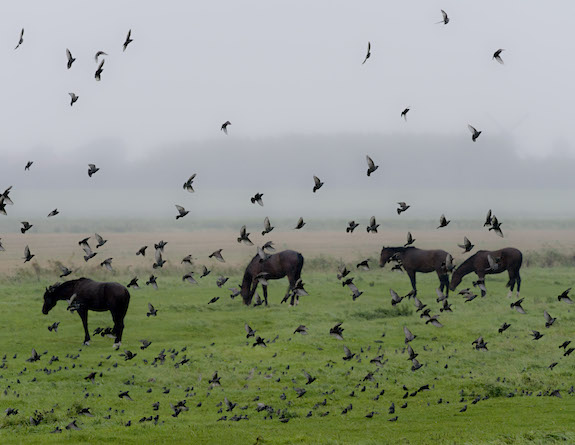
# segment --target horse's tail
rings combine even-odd
[[[244,274],[241,286],[241,294],[243,301],[245,305],[249,305],[255,292],[255,286],[252,293],[251,289],[253,278],[252,274],[249,270],[249,265]]]
[[[301,272],[303,268],[304,262],[304,258],[302,254],[300,253],[298,253],[297,257],[298,259],[296,280],[300,278],[301,276]]]

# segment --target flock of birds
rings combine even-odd
[[[377,400],[386,392],[375,380],[375,376],[387,361],[380,345],[368,363],[378,366],[376,371],[368,373],[360,384],[348,396],[352,398],[366,390],[366,384],[373,383],[372,389],[376,391],[373,400]],[[179,350],[162,350],[151,362],[144,358],[143,363],[153,366],[162,365],[170,358],[177,369],[191,360],[185,355],[186,347]],[[77,243],[84,252],[83,259],[87,262],[95,258],[108,241],[97,233],[92,237],[85,237]],[[412,343],[417,337],[409,328],[404,326],[405,346],[401,353],[406,353],[411,364],[411,370],[415,372],[424,366],[418,359],[419,354],[412,348]],[[278,418],[282,422],[289,422],[285,409],[276,409],[269,403],[265,403],[256,395],[256,412],[264,412],[266,419]],[[237,405],[226,397],[217,406],[222,415],[219,420],[238,421],[248,419],[246,414],[232,414]],[[416,312],[420,312],[426,323],[438,328],[443,326],[436,315],[431,315],[431,308],[413,295]],[[336,277],[352,291],[352,297],[355,301],[362,293],[353,282],[347,267],[341,266]],[[184,392],[185,398],[170,405],[173,417],[177,417],[188,408],[186,399],[196,395],[196,389],[190,385]],[[151,267],[154,271],[162,268],[166,262],[164,249],[168,243],[163,240],[154,245],[154,261]],[[265,347],[279,339],[266,340],[246,323],[245,328],[247,339],[253,338],[252,347]],[[345,362],[355,361],[359,363],[371,352],[371,346],[354,353],[347,346],[343,346]],[[97,67],[94,75],[95,81],[101,81],[107,54],[99,50],[94,57]],[[304,397],[307,386],[316,382],[316,378],[303,369],[304,384],[293,389],[297,398]],[[489,210],[484,224],[502,238],[501,224],[495,215]],[[8,187],[0,196],[0,213],[6,215],[6,206],[14,204],[9,195],[13,187]],[[405,392],[404,399],[417,396],[420,392],[432,389],[428,384],[415,389],[402,386]],[[269,241],[256,250],[264,261],[274,249],[273,243]],[[339,340],[344,340],[342,323],[338,323],[329,330],[329,335]],[[245,225],[240,230],[237,242],[252,246],[249,233]],[[442,303],[441,312],[451,312],[451,306],[442,292],[438,290],[437,301]],[[476,350],[488,351],[488,342],[481,336],[471,343]],[[380,168],[368,154],[366,158],[368,178]],[[310,186],[313,193],[319,192],[325,184],[319,177],[314,175]],[[103,372],[92,371],[83,379],[94,384],[103,378]],[[196,175],[194,172],[183,184],[184,190],[193,194]],[[216,370],[208,381],[209,389],[222,385],[221,378]],[[41,423],[46,413],[37,411],[30,418],[30,424],[35,426]],[[377,233],[379,225],[373,215],[366,227],[367,233]],[[565,357],[571,355],[575,349],[570,347],[571,341],[567,340],[559,346]],[[390,288],[392,307],[411,295],[401,296]],[[467,302],[474,300],[477,295],[469,288],[459,292]],[[94,417],[89,407],[82,407],[70,415]],[[261,234],[265,235],[275,230],[270,220],[266,216]],[[217,249],[207,257],[224,263],[223,249]],[[176,203],[176,220],[186,217],[190,212]],[[552,327],[556,320],[545,310],[544,315],[544,325],[547,329]],[[458,244],[466,254],[475,247],[466,236],[462,244]],[[263,193],[259,192],[249,199],[251,203],[264,206]],[[398,421],[395,404],[391,403],[388,409],[389,421]],[[74,272],[72,268],[61,264],[59,278],[67,277]],[[113,272],[113,258],[108,257],[99,264],[108,271]],[[198,284],[193,272],[188,272],[181,278],[185,283]],[[31,261],[36,256],[27,244],[24,253],[24,263]],[[159,414],[153,414],[140,419],[139,423],[152,422],[158,424]],[[152,272],[145,284],[158,290],[157,277]],[[522,314],[526,313],[521,300],[511,303],[511,308]],[[469,123],[472,141],[476,142],[482,132]],[[133,360],[138,354],[126,349],[120,356],[126,361]],[[397,215],[406,212],[411,206],[405,202],[398,202]],[[71,69],[76,59],[66,48],[67,69]],[[146,317],[156,317],[159,311],[149,302]],[[22,220],[21,234],[26,234],[35,224]],[[493,61],[504,64],[501,55],[504,49],[497,49],[493,54]],[[193,268],[195,258],[188,254],[180,262]],[[557,298],[561,302],[572,303],[568,289]],[[308,328],[304,325],[299,325],[292,334],[308,335]],[[88,174],[90,178],[101,170],[94,164],[88,164]],[[39,354],[33,349],[32,356],[25,361],[32,363],[40,360],[44,354]],[[133,41],[130,29],[122,46],[124,52]],[[135,290],[140,288],[137,275],[126,286]],[[351,220],[345,230],[351,234],[360,224]],[[309,411],[308,417],[314,415],[314,411],[326,406],[327,398]],[[441,214],[438,229],[446,227],[451,221]],[[369,270],[369,259],[356,264],[356,269]],[[289,367],[279,375],[269,372],[279,382],[288,375]],[[230,277],[219,276],[216,283],[219,288],[224,286]],[[447,25],[451,22],[448,14],[442,10],[442,19],[439,24]],[[110,328],[97,328],[94,334],[111,335]],[[121,399],[132,401],[129,391],[122,391],[117,395]],[[363,65],[372,57],[372,48],[369,41]],[[149,246],[143,246],[133,255],[145,257]],[[79,100],[79,95],[70,91],[70,107]],[[17,415],[19,409],[10,407],[5,410],[6,416]],[[301,216],[293,228],[299,231],[306,223]],[[533,340],[540,340],[545,334],[532,329]],[[24,29],[22,29],[15,51],[24,44]],[[221,126],[221,131],[227,135],[231,121],[226,121]],[[64,428],[70,430],[81,429],[74,420]],[[60,322],[54,322],[47,328],[51,332],[57,332]],[[200,278],[206,277],[212,271],[204,264]],[[66,369],[61,367],[57,369],[43,368],[47,375]],[[344,416],[354,408],[350,402],[340,413]],[[561,396],[558,389],[537,395]],[[406,121],[411,108],[407,107],[399,115]],[[408,231],[406,246],[412,245],[416,241]],[[141,340],[141,351],[153,344],[148,340]],[[510,323],[505,322],[498,330],[500,335],[509,328]],[[240,289],[230,288],[232,299],[240,294]],[[476,396],[470,403],[475,404],[489,397]],[[53,219],[59,212],[57,207],[46,216]],[[152,406],[153,411],[159,411],[160,401],[156,401]],[[25,171],[29,171],[34,162],[29,160],[25,166]],[[58,357],[52,356],[47,365],[60,361]],[[5,368],[8,360],[5,354],[0,368]],[[364,416],[371,419],[378,413],[373,411]],[[75,361],[81,354],[66,356]],[[110,418],[114,409],[110,408],[105,420]],[[220,297],[210,299],[209,304],[216,303]],[[395,264],[393,270],[401,270],[401,264]],[[548,368],[553,369],[559,362],[553,362]],[[253,378],[255,369],[253,369],[247,379]],[[170,393],[169,387],[163,389],[165,395]],[[63,432],[59,426],[52,433]],[[330,412],[320,412],[320,416],[327,416]],[[0,251],[6,250],[0,240]],[[283,392],[280,399],[284,400],[288,397]],[[256,298],[256,306],[261,304],[261,299]],[[406,400],[399,408],[407,408]],[[128,384],[135,384],[133,375]],[[466,404],[459,411],[467,411]],[[291,380],[294,384],[298,381],[292,376]],[[85,393],[88,398],[90,391],[86,388]],[[568,392],[574,394],[573,385]],[[68,309],[74,310],[73,304]],[[206,397],[211,396],[208,390]],[[238,409],[246,410],[247,406]],[[445,402],[441,398],[438,403]],[[98,365],[103,366],[104,360]],[[152,392],[151,386],[147,392]]]

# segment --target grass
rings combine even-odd
[[[3,310],[0,314],[1,355],[7,355],[0,368],[0,409],[18,408],[18,415],[0,414],[0,440],[4,443],[142,443],[146,442],[279,444],[482,443],[574,443],[575,396],[567,393],[575,379],[574,356],[563,357],[558,345],[572,337],[575,314],[571,306],[558,302],[556,296],[572,284],[571,268],[528,268],[522,272],[525,316],[510,309],[504,275],[487,277],[488,296],[467,303],[453,294],[453,313],[440,315],[443,329],[424,324],[410,300],[391,308],[389,287],[404,295],[410,290],[407,276],[385,270],[351,273],[363,294],[355,303],[335,277],[336,271],[303,271],[308,294],[295,309],[278,305],[288,283],[273,281],[270,287],[270,307],[247,308],[214,285],[216,277],[205,277],[197,287],[181,282],[180,276],[162,276],[158,292],[148,288],[133,292],[121,351],[112,351],[112,340],[96,336],[89,347],[80,345],[83,337],[79,316],[67,312],[62,301],[46,317],[41,314],[43,288],[51,281],[22,276],[5,281],[0,289]],[[435,299],[436,276],[418,275],[419,298],[439,314]],[[413,373],[404,349],[403,325],[418,337],[411,343],[424,367]],[[90,330],[111,325],[110,313],[90,313]],[[266,348],[252,346],[253,339],[245,339],[244,322],[269,342]],[[329,336],[329,328],[343,321],[344,342]],[[189,410],[173,418],[170,406],[184,399]],[[470,342],[483,335],[489,351],[475,351]],[[276,410],[270,419],[268,411],[256,412],[256,397]],[[238,404],[232,413],[218,411],[225,397]],[[558,318],[550,329],[544,327],[543,310]],[[44,417],[38,426],[31,426],[29,418],[37,409]],[[222,416],[247,415],[247,421],[218,421]],[[343,344],[357,355],[355,359],[343,362]],[[25,362],[34,347],[43,356],[35,363]],[[212,388],[208,381],[217,370],[223,385]],[[148,301],[158,309],[158,317],[146,317]],[[309,335],[292,334],[299,323],[308,326]],[[302,368],[318,379],[306,387]],[[68,431],[63,428],[75,418],[81,431]],[[531,340],[531,328],[546,334],[540,341]],[[166,362],[153,364],[154,358],[165,348]],[[384,366],[378,367],[369,360],[383,353]],[[120,354],[126,349],[138,354],[128,362]],[[93,371],[99,372],[94,384],[82,379]],[[94,417],[77,415],[78,410],[89,406]],[[506,320],[512,327],[498,335],[497,328]],[[47,326],[60,320],[58,333],[48,332]],[[153,344],[141,351],[139,340],[146,338]],[[139,419],[159,414],[158,424]],[[133,401],[118,398],[121,391],[128,391]],[[427,383],[431,390],[408,395]],[[293,388],[304,388],[308,391],[299,399]],[[544,395],[559,388],[562,398]],[[460,288],[470,286],[473,276],[467,276]],[[241,277],[234,274],[229,281],[234,286]],[[345,415],[340,412],[351,403],[354,408]],[[123,283],[132,277],[127,275],[114,278]],[[215,304],[206,305],[213,296],[221,296]],[[475,396],[490,397],[472,405]],[[58,426],[65,431],[61,434],[49,434]],[[387,414],[392,401],[396,408],[395,414]],[[155,401],[161,402],[158,412],[151,408]],[[362,379],[371,371],[374,381]],[[552,362],[559,362],[553,370],[547,369]],[[373,411],[377,412],[371,419],[364,416]],[[53,354],[59,360],[48,364]],[[397,422],[387,421],[397,414]]]

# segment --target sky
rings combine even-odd
[[[44,215],[57,206],[76,216],[144,215],[173,216],[175,203],[190,207],[196,217],[254,215],[248,198],[256,192],[265,192],[266,210],[282,216],[301,214],[343,217],[349,214],[393,213],[396,200],[410,200],[414,217],[452,211],[469,218],[494,204],[516,215],[575,215],[564,203],[574,188],[570,177],[575,161],[575,137],[571,131],[575,73],[574,2],[564,1],[542,4],[533,0],[465,2],[451,1],[271,1],[156,2],[139,0],[117,2],[37,1],[13,2],[4,6],[0,21],[1,83],[0,188],[14,185],[12,217]],[[101,83],[94,80],[94,55],[99,50],[107,52]],[[371,178],[365,178],[365,154],[370,154],[382,168]],[[197,173],[197,194],[187,195],[180,186],[193,173]],[[310,195],[315,173],[327,183],[316,195]],[[92,178],[87,178],[87,163],[96,163],[102,170]],[[66,47],[77,60],[69,71],[66,67]],[[473,144],[467,123],[483,132]],[[121,46],[130,28],[133,40],[124,53]],[[449,25],[439,24],[442,8],[450,15]],[[25,30],[23,45],[14,51],[22,26]],[[228,137],[219,130],[222,123],[231,120]],[[491,59],[501,47],[504,66]],[[29,173],[22,170],[28,160],[36,162]],[[369,40],[372,56],[362,65]],[[404,107],[410,107],[406,122],[399,116]],[[72,108],[68,92],[80,95]]]

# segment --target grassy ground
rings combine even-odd
[[[83,335],[79,316],[67,312],[63,301],[47,316],[41,315],[42,293],[49,279],[14,278],[1,286],[0,336],[4,358],[0,372],[0,409],[17,408],[17,415],[0,414],[0,440],[4,443],[123,442],[266,443],[542,443],[575,441],[575,396],[567,392],[575,381],[574,356],[564,357],[558,345],[573,338],[574,307],[558,302],[556,296],[573,283],[570,268],[524,268],[523,275],[524,316],[509,308],[504,276],[488,276],[488,295],[465,304],[457,294],[450,297],[454,312],[441,314],[442,329],[423,323],[410,300],[391,308],[389,287],[404,295],[410,289],[407,276],[384,269],[351,273],[363,294],[355,303],[332,272],[315,272],[303,270],[308,294],[295,309],[278,304],[288,283],[275,281],[270,287],[270,307],[247,308],[207,278],[198,287],[183,283],[178,276],[163,276],[158,292],[148,288],[133,292],[121,351],[113,351],[111,339],[95,336],[90,346],[81,346]],[[419,298],[437,313],[440,305],[435,302],[436,276],[419,274]],[[407,326],[418,337],[411,343],[424,367],[412,373],[404,348],[403,326]],[[246,339],[243,323],[247,323],[269,343],[267,347],[252,347],[253,339]],[[90,330],[111,325],[110,313],[90,313]],[[344,341],[328,335],[331,326],[343,321]],[[488,342],[488,351],[476,351],[470,343],[481,335]],[[174,417],[170,405],[183,399],[189,409]],[[543,310],[558,318],[550,329],[544,327]],[[44,416],[39,425],[31,427],[29,419],[37,410]],[[342,360],[344,344],[357,354],[351,361]],[[43,357],[34,363],[25,362],[34,347]],[[216,370],[221,377],[221,386],[212,387],[208,382]],[[148,301],[158,309],[158,317],[146,317]],[[258,412],[256,397],[275,410]],[[300,323],[308,327],[309,335],[292,334]],[[46,327],[56,320],[62,322],[57,333],[49,332]],[[302,368],[318,379],[306,386]],[[232,412],[225,412],[224,397],[237,404]],[[80,431],[69,431],[63,428],[76,418]],[[531,328],[545,334],[538,342],[530,338]],[[126,349],[138,354],[128,362],[120,355]],[[152,363],[163,348],[167,356],[164,363]],[[78,416],[78,409],[89,407],[94,417]],[[369,361],[382,353],[384,364],[380,368]],[[139,339],[149,339],[153,345],[141,351]],[[82,379],[93,371],[99,372],[94,383]],[[512,326],[500,335],[497,328],[505,321]],[[229,419],[237,414],[248,419],[218,421],[223,415]],[[128,391],[133,401],[118,398],[121,391]],[[472,276],[467,276],[460,288],[471,286]],[[308,391],[299,398],[293,388],[304,388]],[[159,415],[158,423],[139,419]],[[561,398],[545,395],[559,388]],[[229,281],[233,286],[241,279],[236,273]],[[62,434],[49,434],[58,426],[64,430]],[[221,297],[215,304],[206,304],[213,296]],[[115,277],[124,284],[132,276]],[[345,415],[341,411],[351,403],[353,408]],[[414,393],[425,384],[431,390]],[[160,408],[155,412],[151,405],[159,400]],[[372,371],[373,381],[363,379]],[[387,412],[394,402],[395,414]],[[59,360],[48,364],[53,354]],[[552,371],[547,366],[559,362]],[[472,405],[477,395],[483,399]],[[175,365],[186,357],[187,363]]]

